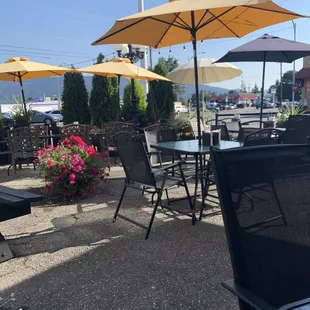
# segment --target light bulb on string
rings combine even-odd
[[[171,46],[169,49],[169,54],[170,56],[172,52],[171,51]]]
[[[183,51],[186,52],[186,47],[187,46],[183,45]]]
[[[161,53],[159,48],[158,52],[158,56],[160,56]]]
[[[202,41],[201,39],[201,45],[205,44],[204,43],[203,39]]]

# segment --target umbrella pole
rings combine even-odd
[[[25,97],[24,92],[22,80],[22,78],[19,72],[18,74],[19,82],[20,84],[22,97],[24,110],[25,114],[25,118],[28,120],[27,114],[27,110]]]
[[[120,103],[120,80],[121,76],[119,74],[117,78],[118,80],[118,100],[117,115],[117,122],[119,119]]]
[[[260,128],[262,128],[263,109],[264,90],[265,78],[266,59],[266,52],[264,52],[264,57],[263,68],[262,81],[261,98],[260,116]]]
[[[200,110],[199,93],[198,74],[198,70],[197,53],[197,49],[196,30],[197,30],[195,26],[195,16],[193,11],[191,12],[192,26],[191,32],[192,36],[192,41],[194,57],[194,69],[195,83],[196,103],[197,125],[198,123],[198,139],[199,147],[202,143],[201,135],[200,116]]]

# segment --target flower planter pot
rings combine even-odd
[[[23,120],[16,120],[16,127],[24,127],[28,126],[28,120],[21,119]]]

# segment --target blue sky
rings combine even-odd
[[[92,60],[100,52],[112,58],[114,49],[110,45],[93,47],[89,44],[107,31],[113,24],[116,19],[135,13],[138,9],[138,0],[100,0],[77,0],[73,2],[62,0],[45,1],[39,0],[15,1],[6,1],[2,6],[2,12],[0,22],[1,35],[0,48],[0,63],[14,56],[24,56],[36,61],[59,65],[63,63],[73,64],[77,67],[92,65]],[[210,40],[198,45],[198,51],[205,53],[199,57],[209,57],[218,58],[222,56],[229,50],[256,38],[264,33],[268,33],[289,39],[293,39],[293,27],[291,22],[287,22],[252,33],[241,39],[228,39]],[[244,71],[243,79],[247,86],[253,87],[254,83],[261,83],[262,63],[234,63]],[[275,0],[276,3],[286,8],[310,16],[310,9],[309,0]],[[297,19],[297,40],[306,43],[310,43],[309,29],[310,19]],[[191,44],[187,43],[185,53],[182,46],[172,47],[172,56],[177,57],[180,63],[185,62],[192,54]],[[266,71],[266,86],[273,84],[280,74],[279,64],[268,64]],[[239,88],[241,83],[241,77],[233,80],[212,85],[228,88]],[[146,9],[162,4],[169,0],[144,0]],[[160,51],[162,56],[168,57],[169,47]],[[282,66],[284,71],[292,69],[292,64]],[[296,64],[297,70],[303,66],[300,59]],[[158,57],[158,52],[154,50],[153,57],[155,62]]]

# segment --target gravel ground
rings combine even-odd
[[[149,195],[143,195],[130,189],[126,195],[121,213],[126,218],[120,218],[113,224],[111,220],[123,186],[123,173],[121,167],[113,167],[108,183],[100,186],[94,195],[88,199],[67,203],[62,203],[50,198],[32,206],[32,214],[1,223],[0,230],[16,254],[16,258],[0,264],[0,310],[22,308],[31,310],[54,309],[184,309],[238,309],[235,298],[221,287],[220,283],[231,276],[230,258],[228,253],[221,215],[209,216],[192,227],[190,218],[171,212],[158,212],[149,240],[144,240],[145,231],[128,220],[147,225],[152,211]],[[37,172],[28,167],[7,178],[5,169],[0,171],[1,185],[38,192],[44,191],[44,185]],[[184,195],[183,188],[171,191],[171,198]],[[188,209],[186,201],[172,204],[175,208]]]

